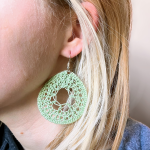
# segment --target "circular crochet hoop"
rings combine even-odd
[[[38,108],[40,112],[43,117],[51,122],[58,124],[69,124],[74,122],[79,119],[82,115],[86,106],[87,100],[87,94],[86,89],[82,82],[73,72],[68,72],[67,70],[57,74],[48,81],[41,90],[38,96],[37,101]],[[69,97],[66,103],[62,104],[60,104],[57,100],[57,94],[59,91],[59,90],[63,88],[66,89],[68,93]],[[59,107],[57,108],[59,109],[54,109],[54,105]]]

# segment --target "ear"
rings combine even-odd
[[[64,44],[64,46],[61,50],[60,55],[64,56],[65,57],[70,58],[68,57],[72,58],[76,56],[82,51],[83,43],[82,34],[79,22],[77,16],[73,16],[72,24],[70,25],[71,27],[67,29],[67,35],[66,33],[67,38],[65,39],[67,39]],[[90,14],[92,18],[93,22],[92,21],[95,30],[97,31],[98,21],[98,13],[96,8],[92,3],[88,2],[83,2],[82,5]]]

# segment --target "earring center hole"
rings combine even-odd
[[[69,98],[68,91],[64,88],[63,88],[59,90],[56,96],[57,97],[57,101],[61,104],[65,104],[68,98]],[[59,106],[54,104],[53,107],[55,110],[58,110]]]

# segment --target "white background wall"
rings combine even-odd
[[[150,0],[132,0],[133,12],[133,21],[131,37],[129,55],[130,59],[129,57],[130,63],[129,61],[130,67],[130,116],[135,119],[145,124],[150,127]]]

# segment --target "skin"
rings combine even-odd
[[[73,58],[82,51],[82,35],[80,27],[74,20],[66,25],[68,26],[57,32],[56,38],[54,39],[53,29],[56,24],[55,18],[48,17],[47,11],[36,11],[41,9],[36,0],[27,0],[23,1],[19,0],[1,0],[0,3],[0,94],[0,120],[8,126],[11,131],[21,144],[25,150],[42,150],[54,139],[56,135],[62,128],[62,126],[51,123],[42,117],[37,107],[37,97],[39,92],[46,81],[59,72],[65,70],[68,62],[69,54]],[[84,1],[83,5],[94,17],[97,9],[90,3]],[[61,93],[62,100],[66,99],[66,93]],[[93,21],[97,22],[96,18],[93,17]],[[74,32],[75,37],[73,40],[72,38]],[[76,15],[73,19],[77,20]]]

